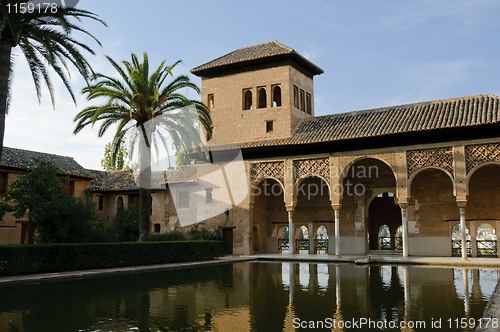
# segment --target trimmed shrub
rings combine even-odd
[[[150,234],[149,236],[149,240],[150,242],[169,241],[182,241],[186,240],[186,239],[183,233],[177,230],[173,230],[175,231],[172,231],[160,234]]]
[[[178,242],[152,242],[130,243],[110,243],[60,244],[16,245],[6,245],[0,246],[0,275],[7,276],[26,274],[56,272],[123,267],[196,261],[211,259],[222,256],[224,252],[222,242],[214,241],[180,241]]]

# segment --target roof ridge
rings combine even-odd
[[[368,113],[377,112],[383,112],[393,110],[393,109],[404,108],[417,105],[419,106],[424,105],[441,103],[460,100],[471,99],[481,97],[489,97],[496,98],[500,99],[500,97],[495,95],[489,94],[478,94],[468,96],[451,98],[425,101],[421,102],[412,103],[390,106],[379,107],[377,108],[352,111],[316,116],[305,120],[305,122],[313,121],[317,119],[330,117],[333,118],[345,116],[354,116]]]
[[[68,158],[72,159],[76,161],[73,157],[69,156],[67,156],[51,153],[43,152],[32,150],[18,148],[14,148],[5,146],[2,148],[7,149],[9,149],[21,151],[33,152],[42,154],[46,155],[50,155],[52,156]]]

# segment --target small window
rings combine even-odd
[[[68,180],[64,179],[63,182],[63,187],[64,195],[66,196],[70,196],[74,195],[74,186],[75,182],[73,181]]]
[[[273,107],[280,107],[281,105],[281,89],[279,85],[276,85],[272,87],[272,88]]]
[[[179,207],[182,208],[188,208],[189,206],[189,192],[187,191],[181,191],[180,190],[178,199]]]
[[[258,87],[258,108],[266,108],[267,106],[267,95],[266,90],[264,87],[260,87],[259,89]]]
[[[251,89],[244,89],[243,92],[243,109],[246,110],[251,110],[252,108],[252,93]]]
[[[305,112],[305,105],[304,90],[301,89],[300,92],[300,110]]]
[[[299,107],[299,91],[297,86],[294,86],[294,107],[298,109]]]
[[[122,209],[123,209],[124,205],[123,201],[123,197],[119,196],[121,197],[118,197],[117,202],[117,209],[118,211]],[[139,206],[138,204],[137,206]]]
[[[9,173],[4,172],[0,172],[0,195],[2,195],[6,192],[7,186],[7,174]]]
[[[212,197],[213,188],[205,188],[206,194],[206,203],[209,204],[213,203],[213,195]]]
[[[160,233],[161,227],[159,223],[155,223],[154,226],[154,232],[156,233]]]
[[[273,131],[273,121],[266,121],[266,132],[270,132]]]
[[[312,115],[312,106],[311,95],[310,93],[306,93],[306,113]]]
[[[213,94],[209,94],[208,97],[207,101],[208,103],[208,108],[211,109],[214,107],[214,96]]]
[[[98,196],[98,210],[102,211],[103,210],[104,196]]]

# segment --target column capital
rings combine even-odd
[[[341,209],[341,205],[343,204],[332,203],[331,205],[332,207],[335,211],[339,211]]]
[[[289,212],[294,212],[295,206],[296,205],[287,205],[286,207],[286,211]]]
[[[466,199],[457,199],[457,204],[459,208],[465,208],[467,201]]]
[[[401,209],[406,209],[408,206],[408,202],[398,202],[398,206],[399,205]]]

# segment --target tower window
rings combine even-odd
[[[103,210],[104,200],[104,196],[98,196],[98,210],[102,211]]]
[[[208,108],[211,109],[214,107],[214,96],[213,94],[209,94],[208,97],[207,101],[208,105]]]
[[[259,89],[258,87],[258,108],[266,108],[267,106],[267,95],[266,90],[264,87],[260,87]]]
[[[310,93],[306,93],[306,113],[311,115],[312,113],[312,104],[311,95]]]
[[[154,232],[156,233],[160,233],[161,229],[161,225],[159,223],[155,223],[154,226]]]
[[[276,85],[272,87],[272,93],[273,103],[273,107],[280,107],[281,105],[281,89],[279,85]]]
[[[251,89],[244,89],[243,92],[243,109],[246,110],[251,110],[252,108],[252,93]]]
[[[270,132],[273,131],[273,121],[266,121],[266,132]]]
[[[294,86],[294,107],[298,109],[299,107],[299,90],[297,86]]]
[[[178,206],[181,208],[189,208],[189,192],[187,191],[181,191],[177,194],[179,194],[178,199]]]
[[[300,92],[300,110],[305,112],[305,105],[304,90],[301,89]]]

